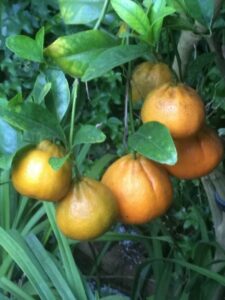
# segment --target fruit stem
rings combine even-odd
[[[72,104],[71,119],[70,128],[69,141],[69,145],[71,151],[73,143],[74,129],[75,114],[76,110],[76,102],[77,98],[78,84],[79,84],[78,79],[75,79],[73,84],[72,95]]]
[[[81,181],[82,176],[78,167],[75,162],[74,167],[74,173],[75,177],[74,175],[75,179],[75,182],[77,182]]]
[[[103,5],[102,10],[98,19],[94,27],[94,28],[96,31],[99,27],[105,15],[109,4],[109,0],[105,0],[104,4]]]

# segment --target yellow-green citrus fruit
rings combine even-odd
[[[144,100],[149,92],[150,92],[154,89],[157,88],[163,84],[170,82],[173,80],[173,75],[167,64],[161,63],[157,63],[143,62],[136,67],[133,72],[131,82],[131,87],[132,101],[135,102],[140,99]]]
[[[53,169],[49,163],[49,159],[52,157],[63,157],[65,154],[63,148],[47,140],[42,140],[37,146],[27,147],[18,153],[13,161],[12,174],[12,182],[15,189],[21,194],[28,197],[48,201],[57,201],[63,198],[68,191],[71,183],[72,175],[72,167],[71,162],[67,162],[57,171]]]
[[[57,206],[56,215],[57,224],[60,229],[67,237],[78,240],[86,240],[93,239],[101,235],[107,231],[117,219],[118,211],[117,203],[111,191],[102,183],[87,177],[83,177],[80,181],[75,182],[68,193]]]

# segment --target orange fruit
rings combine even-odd
[[[195,90],[183,84],[174,85],[170,84],[166,84],[148,94],[144,103],[141,110],[141,118],[144,123],[151,121],[157,121],[165,125],[170,131],[171,135],[175,138],[182,138],[190,136],[195,134],[203,125],[205,116],[204,105],[202,100]]]
[[[120,217],[123,222],[129,224],[141,224],[149,221],[165,213],[171,203],[172,197],[172,186],[167,173],[161,166],[141,156],[137,156],[135,159],[131,154],[124,156],[117,160],[107,169],[102,178],[102,182],[109,187],[116,197],[119,209]]]
[[[172,166],[166,165],[165,166],[169,173],[179,178],[184,179],[192,179],[200,177],[208,174],[219,164],[222,159],[223,155],[223,146],[222,142],[216,133],[210,128],[205,127],[195,136],[184,139],[174,140],[176,147],[178,155],[178,160],[176,164]]]
[[[135,102],[140,99],[145,99],[145,98],[149,92],[156,88],[157,88],[163,84],[164,84],[173,80],[173,75],[167,64],[161,63],[157,63],[143,62],[136,67],[133,72],[131,80],[131,87],[132,101]]]
[[[101,235],[110,228],[110,227],[117,219],[117,213],[118,213],[116,200],[110,190],[102,183],[87,177],[83,177],[80,181],[75,182],[68,193],[57,206],[56,213],[56,220],[59,228],[65,235],[73,239],[82,240],[86,240],[95,238]]]
[[[17,154],[13,162],[12,171],[12,183],[16,190],[21,194],[28,197],[49,201],[58,201],[67,193],[71,183],[72,173],[72,167],[70,162],[66,162],[60,169],[56,171],[50,166],[49,161],[51,157],[64,157],[64,149],[47,140],[44,140],[36,146],[26,147]]]

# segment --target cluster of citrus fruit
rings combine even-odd
[[[210,127],[205,124],[205,118],[204,103],[196,91],[190,87],[184,84],[175,84],[173,80],[173,75],[167,65],[162,63],[152,64],[148,62],[144,62],[137,67],[133,74],[132,81],[132,95],[133,101],[142,98],[144,101],[141,111],[141,118],[143,122],[156,121],[160,122],[168,128],[174,140],[178,155],[178,160],[176,164],[172,166],[164,166],[170,174],[182,179],[194,179],[205,175],[212,171],[217,166],[221,160],[223,155],[223,145],[218,135]]]
[[[214,169],[221,160],[223,153],[223,145],[216,133],[210,128],[205,125],[205,115],[203,102],[195,90],[183,84],[174,84],[172,74],[167,65],[161,63],[155,64],[144,62],[134,70],[131,83],[132,91],[132,100],[135,101],[140,98],[144,100],[141,110],[142,122],[157,121],[165,125],[170,131],[175,143],[178,154],[178,162],[172,166],[159,164],[136,153],[129,154],[121,157],[111,164],[103,175],[101,182],[85,177],[72,179],[72,161],[67,161],[59,170],[54,170],[48,162],[51,157],[65,157],[64,149],[58,145],[46,140],[34,147],[28,147],[19,152],[14,159],[12,171],[12,181],[15,188],[18,192],[26,196],[47,201],[58,201],[56,212],[56,220],[59,227],[64,234],[70,238],[82,240],[95,238],[104,233],[118,219],[127,224],[142,224],[164,214],[171,204],[173,192],[169,174],[185,179],[192,179],[205,175]]]
[[[56,216],[57,225],[66,236],[75,239],[82,240],[94,238],[104,233],[117,219],[117,204],[114,196],[110,190],[102,183],[87,177],[83,177],[76,180],[72,180],[72,161],[67,161],[59,170],[54,170],[48,161],[53,157],[61,158],[66,155],[63,148],[45,139],[36,146],[30,146],[18,152],[13,162],[12,171],[12,182],[16,190],[23,195],[31,198],[49,201],[57,201]]]
[[[172,196],[172,186],[169,177],[170,174],[182,179],[192,179],[206,175],[210,172],[218,165],[222,158],[223,154],[223,146],[221,141],[215,132],[210,128],[205,125],[205,117],[204,104],[202,100],[195,90],[184,84],[175,84],[173,78],[173,74],[165,63],[159,63],[153,64],[149,62],[145,62],[137,66],[132,75],[131,83],[132,93],[132,101],[135,102],[139,99],[144,100],[141,110],[141,118],[143,122],[157,121],[166,126],[169,130],[174,140],[178,155],[178,162],[174,165],[161,165],[145,158],[140,155],[127,155],[117,160],[108,168],[103,176],[102,182],[109,187],[116,197],[118,203],[120,219],[124,222],[130,224],[141,224],[149,221],[156,217],[164,214],[171,204]]]

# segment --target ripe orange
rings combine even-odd
[[[173,75],[171,71],[167,65],[163,63],[157,63],[143,62],[136,67],[133,72],[131,81],[131,85],[132,101],[135,102],[140,99],[145,99],[145,98],[149,92],[156,88],[157,88],[163,84],[164,84],[173,80]]]
[[[118,203],[121,220],[125,223],[130,224],[142,224],[165,213],[171,203],[172,197],[172,187],[168,175],[162,167],[151,161],[141,156],[137,156],[136,159],[131,155],[126,155],[117,160],[108,168],[103,176],[102,181],[105,185],[109,187],[116,197]]]
[[[21,194],[32,198],[50,201],[58,201],[67,193],[71,183],[72,173],[72,167],[70,162],[66,162],[60,169],[56,171],[50,166],[49,161],[51,157],[64,157],[64,149],[47,140],[44,140],[35,147],[27,147],[19,152],[16,156],[13,162],[12,173],[12,182],[16,190]]]
[[[153,121],[157,121],[163,124],[168,127],[172,136],[176,138],[182,138],[190,136],[196,133],[203,126],[205,115],[204,108],[204,104],[202,100],[195,90],[183,84],[174,85],[170,84],[166,84],[156,89],[149,94],[148,95],[142,107],[141,113],[141,117],[143,122]]]
[[[175,144],[177,149],[178,156],[178,160],[176,164],[172,166],[165,165],[169,173],[179,178],[184,179],[192,179],[200,177],[205,175],[209,173],[218,165],[222,158],[223,154],[223,145],[221,141],[215,132],[211,128],[205,127],[195,136],[191,137],[185,139],[175,140]]]
[[[92,239],[99,236],[109,229],[112,224],[116,221],[118,212],[116,200],[110,190],[102,183],[87,177],[84,177],[73,185],[68,193],[62,201],[58,204],[56,212],[56,218],[58,226],[65,235],[73,239],[82,240]]]

